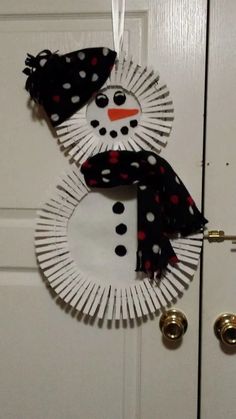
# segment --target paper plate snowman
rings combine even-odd
[[[125,320],[148,315],[157,311],[176,299],[188,285],[197,267],[202,243],[202,229],[206,221],[201,215],[180,179],[165,161],[158,156],[170,133],[173,119],[173,106],[167,86],[163,83],[156,71],[136,64],[131,57],[121,56],[118,62],[115,53],[107,48],[91,48],[63,55],[53,54],[46,50],[39,53],[37,57],[28,56],[26,63],[29,67],[24,71],[28,76],[26,87],[32,98],[43,106],[52,124],[56,129],[60,142],[74,163],[61,178],[51,196],[38,213],[35,241],[37,259],[44,275],[59,297],[77,310],[87,315]],[[188,223],[184,221],[179,205],[184,209]],[[182,234],[191,230],[191,234]]]

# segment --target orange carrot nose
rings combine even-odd
[[[126,118],[135,115],[139,112],[139,109],[131,109],[115,108],[112,108],[108,109],[108,116],[111,121],[115,121],[116,120]]]

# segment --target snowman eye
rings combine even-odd
[[[126,96],[122,91],[119,91],[115,92],[113,99],[115,104],[119,106],[120,106],[124,104],[126,100]]]
[[[96,104],[99,108],[105,108],[107,105],[109,101],[107,96],[104,94],[101,93],[97,95],[95,100]]]

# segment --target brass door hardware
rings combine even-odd
[[[222,343],[227,345],[236,347],[236,315],[234,314],[228,313],[224,313],[219,316],[216,320],[214,326],[215,335],[221,342]]]
[[[185,333],[187,329],[188,324],[186,316],[181,312],[175,309],[171,309],[162,314],[159,325],[163,335],[165,338],[171,341],[177,341],[181,339]]]
[[[210,241],[214,241],[219,242],[226,240],[236,240],[236,235],[232,235],[224,234],[226,233],[222,230],[208,230],[204,235],[204,239],[206,239]]]

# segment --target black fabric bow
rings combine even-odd
[[[187,190],[168,162],[154,153],[146,151],[135,152],[127,151],[107,151],[93,156],[84,162],[81,169],[88,187],[107,188],[137,183],[138,215],[138,242],[136,271],[141,271],[149,274],[150,278],[156,275],[158,278],[169,263],[173,264],[178,263],[178,259],[173,249],[169,238],[179,233],[184,236],[194,233],[202,229],[207,221],[199,211]]]
[[[35,57],[28,53],[25,61],[26,67],[22,72],[28,76],[25,86],[32,99],[43,106],[53,126],[57,126],[83,107],[92,97],[94,93],[100,89],[106,81],[110,74],[111,70],[116,58],[116,52],[104,47],[79,50],[62,55],[47,50],[43,50]]]

